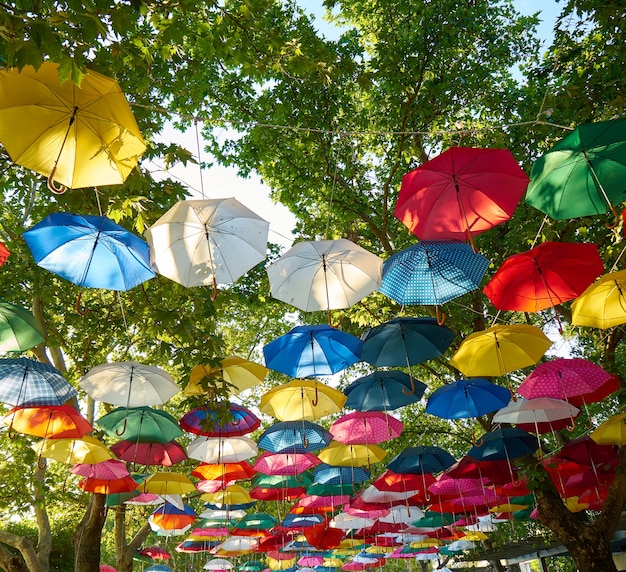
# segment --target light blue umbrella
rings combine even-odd
[[[106,217],[61,213],[53,213],[25,232],[23,236],[30,249],[36,263],[40,266],[77,285],[84,287],[126,291],[155,276],[150,267],[150,253],[148,244],[140,238]]]
[[[329,431],[317,424],[309,421],[301,420],[303,421],[287,421],[275,423],[263,432],[258,441],[258,447],[267,451],[274,453],[305,453],[318,451],[329,445],[332,440],[332,436]]]

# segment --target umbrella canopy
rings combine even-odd
[[[193,441],[187,446],[187,454],[189,458],[196,459],[209,464],[232,463],[236,463],[250,459],[258,454],[257,443],[246,437],[229,437],[212,438],[200,436]]]
[[[622,270],[605,274],[587,288],[572,304],[572,325],[596,327],[605,329],[626,323],[626,270]]]
[[[360,339],[323,323],[323,325],[296,326],[286,334],[272,341],[263,347],[263,353],[267,367],[295,378],[312,377],[334,374],[361,360],[362,343]]]
[[[518,393],[529,400],[540,397],[547,397],[569,401],[575,399],[575,404],[587,394],[591,394],[609,380],[613,376],[599,366],[590,361],[578,358],[557,358],[557,359],[542,363],[535,367],[518,388]]]
[[[321,461],[329,465],[348,467],[366,465],[382,461],[386,455],[386,451],[380,447],[374,444],[368,445],[357,444],[349,445],[337,442],[331,442],[326,448],[319,452],[318,456]]]
[[[89,69],[82,79],[80,87],[70,81],[60,82],[57,63],[45,62],[37,70],[28,64],[18,71],[15,67],[0,71],[0,140],[14,162],[70,188],[79,188],[123,183],[146,147],[125,97],[116,81]]]
[[[13,408],[4,416],[3,421],[17,432],[44,438],[80,438],[91,432],[93,428],[89,422],[75,409],[68,405],[60,405],[56,406],[17,407]]]
[[[177,507],[170,503],[166,502],[155,510],[151,516],[151,522],[159,528],[167,530],[172,530],[181,529],[186,526],[192,524],[196,517],[196,514],[192,508],[184,504],[182,509]]]
[[[311,453],[276,453],[264,452],[256,461],[254,465],[254,469],[259,472],[269,475],[297,475],[320,464],[321,462],[317,456]]]
[[[552,344],[539,327],[525,325],[496,325],[487,329],[471,334],[462,342],[454,356],[450,359],[450,364],[467,376],[501,376],[505,374],[537,363]]]
[[[166,443],[182,436],[183,432],[180,428],[176,419],[166,412],[145,406],[132,408],[116,408],[97,420],[96,424],[102,428],[108,436],[129,441],[152,443]]]
[[[23,308],[0,299],[0,352],[19,352],[27,350],[43,342],[44,339],[38,323],[32,314]]]
[[[139,553],[143,555],[147,556],[153,559],[170,559],[171,555],[168,551],[163,548],[159,546],[150,546],[140,550]]]
[[[203,364],[194,367],[191,372],[189,382],[183,391],[183,395],[187,396],[194,395],[206,395],[208,387],[222,380],[228,384],[228,390],[231,395],[235,395],[262,382],[265,378],[269,370],[264,366],[237,356],[228,356],[219,360],[218,365]]]
[[[225,559],[221,558],[213,558],[205,563],[203,567],[204,570],[212,570],[217,571],[232,570],[235,565],[231,562]]]
[[[191,473],[192,476],[205,480],[245,480],[250,478],[257,473],[247,461],[242,461],[235,463],[214,464],[202,463],[195,468]]]
[[[621,118],[613,120],[580,125],[533,163],[525,201],[552,218],[558,220],[605,213],[624,200],[622,180],[626,177],[626,161],[623,156],[626,145],[626,119]]]
[[[185,474],[169,471],[154,473],[147,477],[141,484],[139,488],[142,492],[156,494],[161,496],[168,495],[181,495],[197,491],[195,486]]]
[[[112,458],[111,452],[105,445],[95,438],[87,435],[79,439],[68,438],[52,439],[45,439],[32,447],[38,455],[42,457],[51,459],[68,464],[93,464],[108,460]]]
[[[312,472],[314,482],[326,485],[335,485],[356,484],[366,482],[370,477],[370,472],[360,467],[346,467],[334,466],[324,463],[316,467]]]
[[[296,244],[267,268],[272,296],[305,311],[327,310],[348,308],[376,290],[381,284],[382,259],[346,239],[337,240],[303,241]]]
[[[411,366],[442,355],[457,335],[448,328],[438,324],[436,319],[425,317],[403,317],[390,320],[365,332],[362,336],[363,345],[361,359],[377,367],[386,366]]]
[[[472,378],[470,379],[461,379],[441,387],[431,394],[427,401],[426,412],[445,419],[453,419],[477,417],[494,412],[508,404],[511,395],[509,389],[494,384],[484,378]]]
[[[184,200],[179,202],[171,208],[146,231],[145,236],[150,248],[152,267],[159,273],[187,287],[233,283],[246,272],[265,259],[266,254],[269,223],[257,215],[234,198],[219,198],[220,199]]]
[[[77,396],[76,392],[57,369],[50,365],[26,358],[0,359],[0,402],[10,405],[22,407],[33,406],[61,405],[65,402]]]
[[[359,411],[354,412],[343,416],[333,423],[329,431],[336,441],[346,444],[377,444],[398,437],[402,431],[404,424],[395,418],[382,412],[372,411],[363,412]]]
[[[545,242],[531,250],[508,257],[503,263],[485,287],[484,292],[497,309],[527,312],[536,312],[576,298],[604,271],[604,265],[595,244],[552,242]]]
[[[401,221],[419,238],[431,240],[444,240],[448,239],[465,240],[510,219],[528,184],[528,178],[508,149],[495,149],[460,147],[452,147],[414,170],[404,175],[394,214]]]
[[[228,508],[232,509],[240,505],[250,505],[252,502],[249,492],[241,486],[236,484],[234,485],[230,485],[223,489],[214,493],[206,493],[201,496],[201,499],[210,505],[218,506],[221,508]]]
[[[590,435],[591,439],[596,443],[600,445],[616,445],[621,446],[626,444],[626,413],[621,413],[623,414],[614,415],[610,417],[596,428]]]
[[[468,456],[478,460],[504,460],[509,461],[515,458],[531,454],[538,450],[539,444],[537,437],[521,429],[512,427],[507,427],[486,432],[481,439],[478,445],[473,446],[468,453]]]
[[[492,419],[494,423],[501,423],[514,424],[523,429],[530,432],[543,433],[545,428],[549,431],[554,425],[554,429],[559,428],[558,421],[563,421],[565,426],[574,424],[574,419],[580,414],[580,410],[564,400],[547,397],[540,397],[531,399],[522,398],[512,402],[495,413]]]
[[[441,472],[454,464],[457,461],[448,452],[436,446],[416,446],[405,449],[392,460],[388,464],[389,471],[402,474],[408,473],[413,474],[420,474]]]
[[[137,489],[137,483],[130,475],[124,462],[111,459],[93,464],[84,464],[75,465],[71,472],[87,477],[78,483],[79,488],[85,491],[104,494],[128,493]]]
[[[187,459],[186,453],[182,446],[173,441],[163,443],[141,442],[122,440],[110,446],[111,450],[119,459],[136,464],[143,465],[171,466],[181,462]]]
[[[381,370],[357,379],[344,389],[347,399],[345,403],[345,407],[361,411],[387,411],[396,409],[419,401],[426,389],[426,385],[401,371],[390,371]]]
[[[282,421],[308,420],[312,421],[340,411],[346,402],[346,396],[341,392],[316,380],[293,380],[288,383],[279,386],[262,395],[259,405],[260,411]]]
[[[130,362],[107,363],[91,368],[78,384],[95,400],[124,407],[138,407],[148,405],[155,405],[164,403],[179,392],[179,388],[169,374],[160,368],[129,361]]]
[[[212,407],[208,406],[195,408],[183,416],[179,422],[182,429],[193,434],[211,437],[228,436],[239,436],[247,434],[259,428],[261,421],[252,411],[241,405],[234,403],[226,403],[226,407]]]
[[[325,429],[319,425],[308,421],[286,421],[273,424],[261,434],[258,440],[258,447],[274,453],[304,453],[317,451],[327,446],[332,440],[332,435]]]
[[[383,266],[382,284],[379,290],[397,303],[405,305],[440,305],[473,290],[477,289],[489,265],[489,261],[483,256],[474,252],[471,246],[465,243],[452,241],[429,241],[423,240],[394,254],[386,260]]]
[[[51,214],[22,234],[37,265],[81,287],[109,289],[119,291],[126,291],[154,277],[154,272],[150,269],[148,245],[137,236],[106,217],[57,212]]]

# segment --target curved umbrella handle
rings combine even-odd
[[[411,390],[406,390],[403,386],[402,391],[402,393],[406,395],[414,394],[416,389],[413,376],[411,374],[410,376],[411,386]]]
[[[67,187],[64,185],[56,185],[53,178],[57,168],[56,162],[48,177],[47,182],[47,186],[49,190],[53,193],[58,195],[63,194],[67,191]]]
[[[217,282],[214,274],[213,277],[213,290],[211,294],[210,299],[211,301],[215,301],[218,295],[218,289]]]
[[[116,430],[116,435],[121,436],[123,435],[126,429],[127,425],[127,417],[128,411],[127,411],[125,416],[123,426],[121,432],[118,430]]]
[[[619,223],[622,217],[615,207],[611,204],[610,207],[612,213],[614,218],[614,222],[612,223],[607,222],[605,225],[607,229],[611,229],[616,228]]]
[[[89,310],[86,306],[84,307],[81,306],[82,290],[78,295],[75,308],[77,313],[82,316],[89,314]]]
[[[318,405],[319,401],[319,393],[318,389],[317,382],[315,382],[315,396],[313,400],[311,402],[312,406],[315,407]]]
[[[446,314],[440,311],[439,306],[436,306],[436,316],[437,324],[441,326],[445,323],[447,316]]]
[[[340,316],[338,322],[334,323],[332,321],[332,317],[330,308],[329,310],[328,308],[327,313],[328,325],[334,328],[337,328],[342,324],[343,316]]]

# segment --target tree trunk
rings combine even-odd
[[[106,520],[105,495],[92,493],[88,507],[83,518],[77,527],[73,539],[75,550],[75,572],[99,572],[101,546],[100,546],[102,530]]]
[[[123,504],[115,508],[115,518],[114,522],[115,528],[116,566],[118,572],[132,572],[133,562],[133,557],[152,529],[147,522],[140,528],[131,541],[127,544],[126,537],[126,525],[125,521],[126,511],[126,506]]]
[[[16,535],[0,530],[0,543],[3,543],[16,549],[20,552],[21,558],[14,556],[10,556],[9,551],[3,548],[0,552],[0,559],[2,566],[6,566],[5,570],[12,572],[21,572],[25,571],[32,572],[46,572],[47,568],[43,566],[37,557],[37,553],[34,544],[30,538]]]

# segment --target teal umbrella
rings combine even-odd
[[[95,421],[109,436],[129,441],[148,443],[166,443],[182,436],[183,432],[174,417],[164,411],[154,409],[146,406],[133,408],[117,408]]]
[[[0,351],[5,352],[20,352],[31,348],[43,342],[44,339],[37,321],[31,313],[20,307],[0,299]]]

